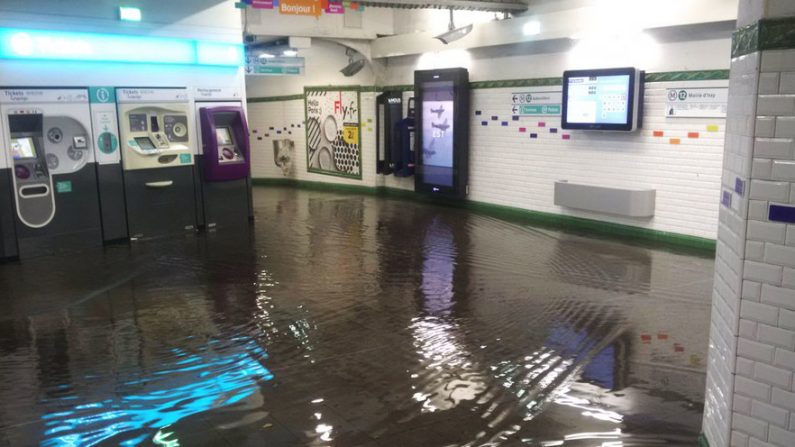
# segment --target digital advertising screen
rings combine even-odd
[[[423,83],[422,104],[422,163],[424,167],[424,176],[426,182],[440,185],[453,186],[453,165],[454,105],[454,85],[452,81],[440,81]]]
[[[630,75],[620,75],[590,76],[578,76],[568,78],[567,86],[568,90],[566,119],[568,123],[581,124],[613,124],[620,125],[628,123],[631,95],[631,88]]]
[[[215,129],[217,144],[220,145],[229,145],[233,144],[233,143],[229,127],[218,127]]]
[[[34,158],[37,156],[33,138],[29,137],[25,137],[23,138],[15,138],[11,140],[11,149],[14,160],[23,159]]]

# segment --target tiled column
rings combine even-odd
[[[740,27],[734,36],[729,95],[719,230],[716,261],[703,435],[710,446],[795,446],[795,294],[795,0],[741,0],[738,21]]]

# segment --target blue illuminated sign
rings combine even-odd
[[[189,39],[150,37],[114,34],[78,33],[74,32],[31,30],[0,28],[0,58],[15,59],[45,60],[94,61],[137,63],[205,65],[220,66],[242,66],[244,61],[242,44],[219,42],[198,41]]]

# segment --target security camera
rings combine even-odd
[[[440,40],[442,43],[447,44],[462,38],[471,32],[473,28],[472,24],[461,28],[453,29],[434,37],[436,39]]]

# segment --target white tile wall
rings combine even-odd
[[[666,89],[670,87],[696,87],[727,86],[726,80],[647,84],[643,130],[633,133],[566,131],[560,128],[560,117],[522,117],[517,121],[512,120],[511,97],[515,91],[559,91],[561,87],[489,89],[472,90],[470,146],[470,199],[524,209],[583,217],[670,232],[710,238],[716,238],[725,124],[724,119],[671,119],[665,117]],[[554,205],[554,181],[567,180],[609,186],[632,188],[653,188],[657,190],[656,214],[652,219],[634,219],[563,208]],[[297,179],[413,189],[413,179],[375,176],[375,129],[371,122],[372,132],[363,127],[364,178],[360,181],[306,173],[304,132],[292,132],[296,143],[296,169],[292,177]],[[303,121],[303,101],[295,100],[281,103],[251,103],[248,111],[254,130],[273,126],[284,128]],[[272,162],[271,139],[254,140],[254,177],[281,177],[281,172]],[[362,120],[374,119],[374,93],[362,93]],[[752,146],[752,138],[737,141],[738,146]],[[664,137],[653,137],[653,131],[663,131]],[[688,138],[690,132],[698,133],[698,138]],[[681,144],[670,144],[672,138],[678,139]]]
[[[758,234],[766,238],[777,238],[781,235],[764,225],[747,226],[749,207],[749,192],[743,195],[733,194],[733,207],[721,206],[719,214],[718,247],[715,270],[715,290],[721,299],[714,299],[710,340],[703,430],[711,446],[741,445],[747,447],[754,434],[759,435],[766,432],[768,426],[765,421],[751,415],[734,412],[728,404],[736,393],[763,403],[769,402],[770,385],[754,380],[756,361],[772,361],[775,350],[755,340],[759,324],[776,325],[779,317],[776,307],[756,302],[761,299],[761,285],[758,278],[766,278],[771,273],[751,263],[750,278],[743,280],[746,248],[758,258],[760,247],[747,243],[746,232]],[[766,141],[755,141],[754,129],[757,122],[756,106],[758,102],[759,54],[753,54],[734,59],[731,66],[729,102],[722,180],[726,190],[731,191],[736,178],[748,183],[753,168],[752,155],[755,146],[766,145]],[[753,211],[760,215],[766,213],[760,208],[767,203],[759,200]],[[741,325],[747,338],[740,344],[737,339]],[[756,172],[768,173],[761,162],[756,164]],[[734,378],[737,369],[745,370],[747,376]],[[750,330],[746,320],[757,325],[756,330]],[[716,315],[721,319],[716,325]],[[739,313],[731,309],[741,308]]]
[[[708,387],[726,384],[723,368],[733,368],[734,387],[726,396],[732,396],[731,414],[726,414],[726,406],[705,411],[705,432],[711,445],[726,445],[724,435],[730,429],[717,419],[717,414],[730,421],[732,445],[769,445],[782,447],[795,445],[795,386],[792,379],[795,368],[795,244],[788,240],[791,225],[768,221],[767,211],[771,203],[795,203],[795,156],[793,142],[795,135],[795,97],[792,93],[795,81],[795,50],[763,51],[755,112],[756,134],[752,152],[745,155],[750,163],[750,194],[745,237],[723,237],[737,230],[724,230],[730,220],[723,217],[725,213],[734,214],[734,210],[721,208],[718,246],[742,243],[743,252],[736,252],[742,261],[742,294],[715,301],[714,306],[726,306],[725,299],[740,301],[741,319],[737,332],[737,360],[725,366],[709,360],[708,380]],[[726,269],[732,263],[728,260],[716,263],[716,279],[733,275],[737,272]],[[724,165],[724,178],[743,174],[735,170],[744,163],[733,160]],[[731,335],[716,332],[721,326],[713,321],[711,337],[722,343]],[[727,122],[744,122],[744,116],[729,116]],[[732,64],[732,77],[741,70],[740,64]],[[729,144],[732,135],[727,134],[727,153],[733,149]],[[718,257],[730,254],[730,250],[718,251]],[[720,405],[714,400],[707,400],[707,406]],[[783,2],[776,4],[775,8],[788,8]],[[723,361],[726,357],[725,353],[715,353]],[[724,295],[730,294],[716,284],[716,290],[722,290]],[[712,375],[719,376],[721,380],[711,380]],[[713,311],[713,316],[727,314]],[[732,87],[730,95],[738,93]],[[769,7],[776,2],[768,1]]]

